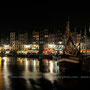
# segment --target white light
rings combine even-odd
[[[30,45],[24,45],[25,48],[30,48]]]
[[[89,33],[90,31],[90,26],[89,28]]]
[[[35,68],[36,64],[36,60],[33,60],[33,65]]]
[[[50,73],[53,73],[53,63],[54,62],[50,61]]]
[[[6,66],[7,62],[7,57],[3,57],[4,61],[5,61],[4,63]]]
[[[9,54],[10,52],[11,51],[6,51],[6,54]]]
[[[62,44],[62,42],[59,42],[59,44]]]
[[[4,49],[10,49],[10,45],[4,45]]]
[[[4,45],[4,47],[9,47],[9,45]]]
[[[48,44],[49,48],[55,48],[55,44],[49,44],[49,46]]]

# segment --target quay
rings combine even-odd
[[[1,57],[6,57],[4,56],[11,57],[21,57],[34,58],[45,59],[43,58],[48,59],[52,59],[53,57],[53,55],[49,55],[37,54],[0,54]],[[55,56],[57,56],[56,54]]]

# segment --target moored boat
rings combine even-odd
[[[78,72],[80,69],[80,58],[79,57],[75,57],[70,55],[61,55],[61,58],[58,59],[58,63],[60,68],[60,72],[67,72],[65,73],[69,72],[73,72],[71,73]]]
[[[60,54],[60,59],[59,57],[58,62],[60,69],[61,72],[65,72],[68,73],[68,72],[72,73],[80,71],[80,60],[81,62],[80,57],[81,59],[80,55],[81,57],[80,50],[80,40],[77,47],[76,44],[74,44],[71,33],[70,34],[69,21],[68,24],[66,28],[65,37],[65,42],[64,40],[65,44],[64,42],[65,48],[64,52],[61,56]]]

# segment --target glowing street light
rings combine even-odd
[[[29,46],[31,45],[24,45],[24,49],[25,47],[26,49],[31,47]]]
[[[48,44],[48,47],[51,48],[55,48],[55,44]]]
[[[4,45],[4,49],[10,49],[10,45]]]

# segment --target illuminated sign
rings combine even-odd
[[[54,50],[63,50],[65,48],[64,45],[56,45],[56,49]]]

